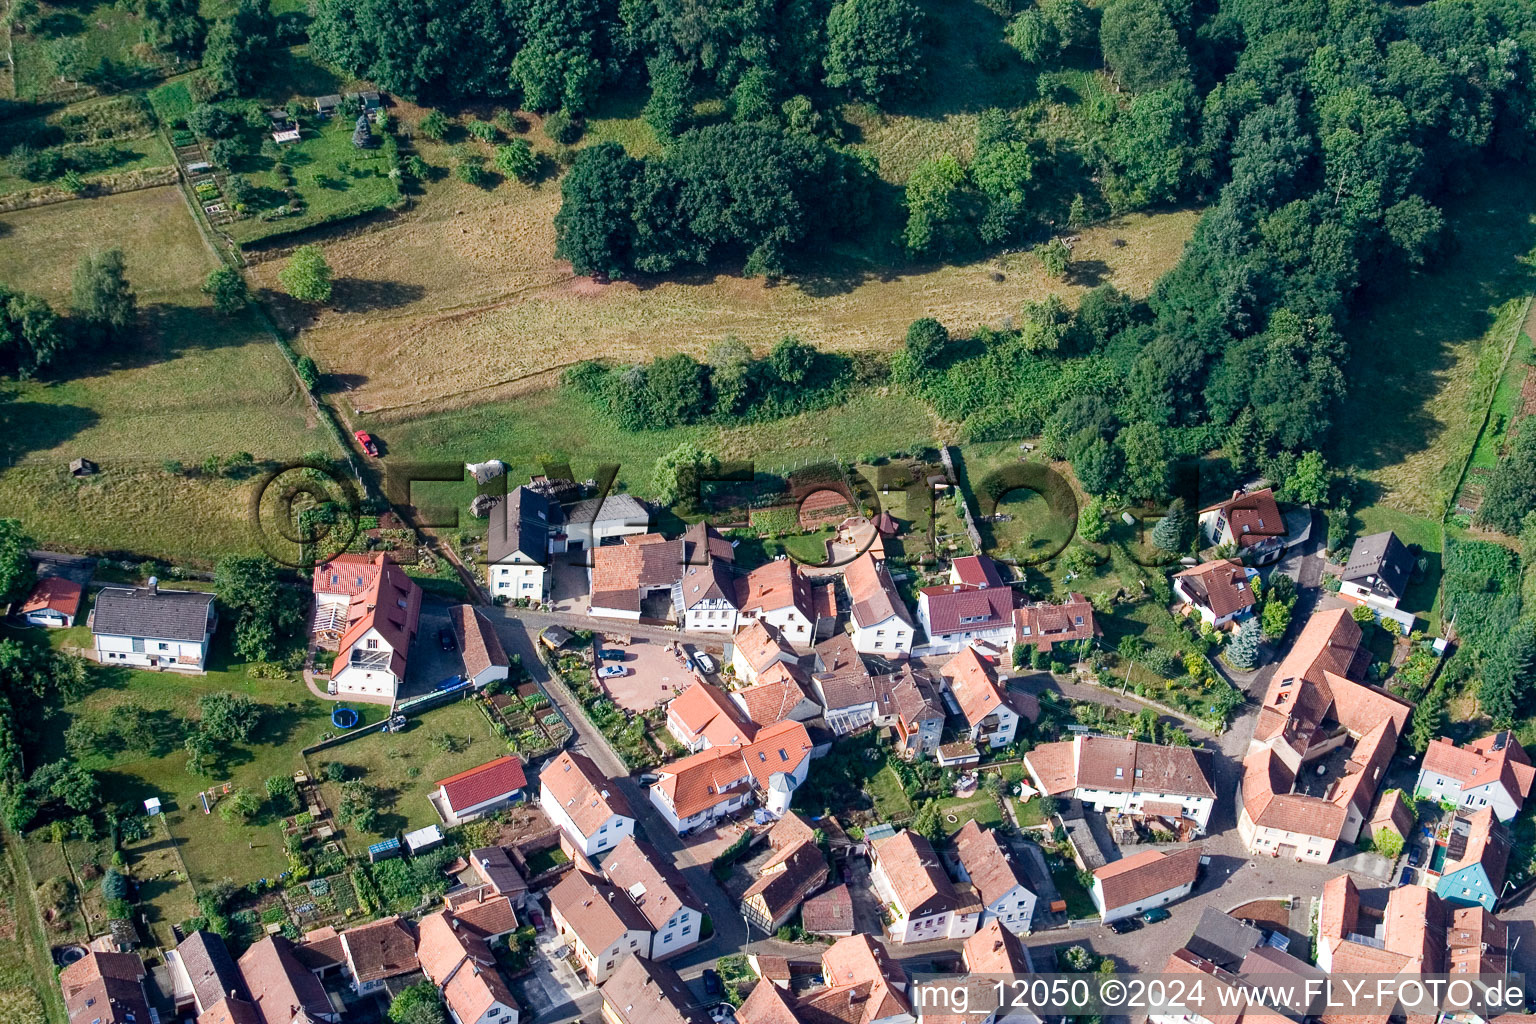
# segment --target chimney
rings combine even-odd
[[[152,575],[148,580],[148,584],[147,588],[149,595],[153,596],[158,594],[158,578]]]

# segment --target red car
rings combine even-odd
[[[379,450],[376,443],[369,433],[359,430],[354,432],[354,436],[368,456],[375,457],[379,457]]]

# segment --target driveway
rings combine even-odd
[[[429,598],[422,603],[419,629],[410,651],[405,684],[400,689],[399,698],[404,699],[429,692],[439,684],[451,677],[462,674],[464,669],[461,653],[457,650],[443,652],[439,640],[439,630],[449,627],[448,604],[438,599]]]

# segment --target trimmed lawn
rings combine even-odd
[[[332,761],[348,766],[348,780],[361,780],[378,792],[378,831],[349,836],[348,851],[355,856],[365,852],[368,844],[440,821],[427,798],[439,780],[507,754],[507,744],[493,734],[488,721],[474,700],[463,700],[413,718],[400,733],[377,732],[309,756],[313,769],[323,777],[324,766]],[[340,786],[328,781],[322,784],[322,795],[334,814],[340,802]]]
[[[937,801],[943,827],[947,833],[952,835],[957,832],[970,820],[974,820],[985,829],[1003,824],[1004,814],[997,800],[989,792],[981,791],[970,796],[945,798]],[[956,820],[952,822],[947,819],[952,814]]]
[[[1014,798],[1014,810],[1020,826],[1025,827],[1039,826],[1046,824],[1046,816],[1043,809],[1043,802],[1041,798],[1035,797],[1026,802]]]
[[[1418,545],[1427,561],[1426,571],[1422,579],[1410,583],[1400,607],[1424,618],[1426,633],[1437,635],[1442,627],[1440,616],[1440,581],[1442,573],[1443,535],[1441,525],[1433,520],[1408,514],[1385,504],[1375,504],[1353,513],[1358,526],[1355,532],[1355,538],[1390,530],[1406,545]]]
[[[890,766],[886,765],[868,781],[866,791],[873,801],[875,811],[881,822],[902,821],[910,818],[914,812],[912,806],[903,789],[900,780]]]

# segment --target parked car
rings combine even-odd
[[[439,630],[438,635],[439,642],[442,650],[446,652],[451,652],[456,650],[456,640],[452,629],[447,626]]]
[[[354,437],[368,456],[373,457],[379,457],[379,452],[378,445],[368,432],[360,430],[354,432]]]
[[[711,995],[719,995],[723,992],[723,988],[721,980],[717,972],[712,969],[705,969],[702,975],[706,994]]]
[[[639,776],[638,780],[641,785],[646,786],[653,785],[660,780],[660,775],[655,773],[644,773]]]
[[[1401,887],[1413,884],[1415,876],[1415,872],[1413,868],[1406,866],[1402,868],[1398,883]]]
[[[1141,915],[1141,919],[1148,924],[1154,924],[1168,919],[1172,916],[1169,911],[1161,907],[1155,907],[1147,910]]]
[[[1109,923],[1111,930],[1118,934],[1125,934],[1139,929],[1143,926],[1141,920],[1135,917],[1130,917],[1126,918],[1121,918]]]
[[[615,665],[603,666],[598,671],[599,677],[606,678],[612,678],[621,677],[627,675],[629,671],[626,667]]]
[[[619,649],[605,648],[598,651],[599,658],[611,661],[622,661],[625,657],[625,652]]]
[[[693,659],[699,670],[706,674],[714,674],[717,667],[712,657],[703,651],[693,652]]]
[[[1412,845],[1408,851],[1408,865],[1414,867],[1418,867],[1422,859],[1422,849],[1417,845]]]

